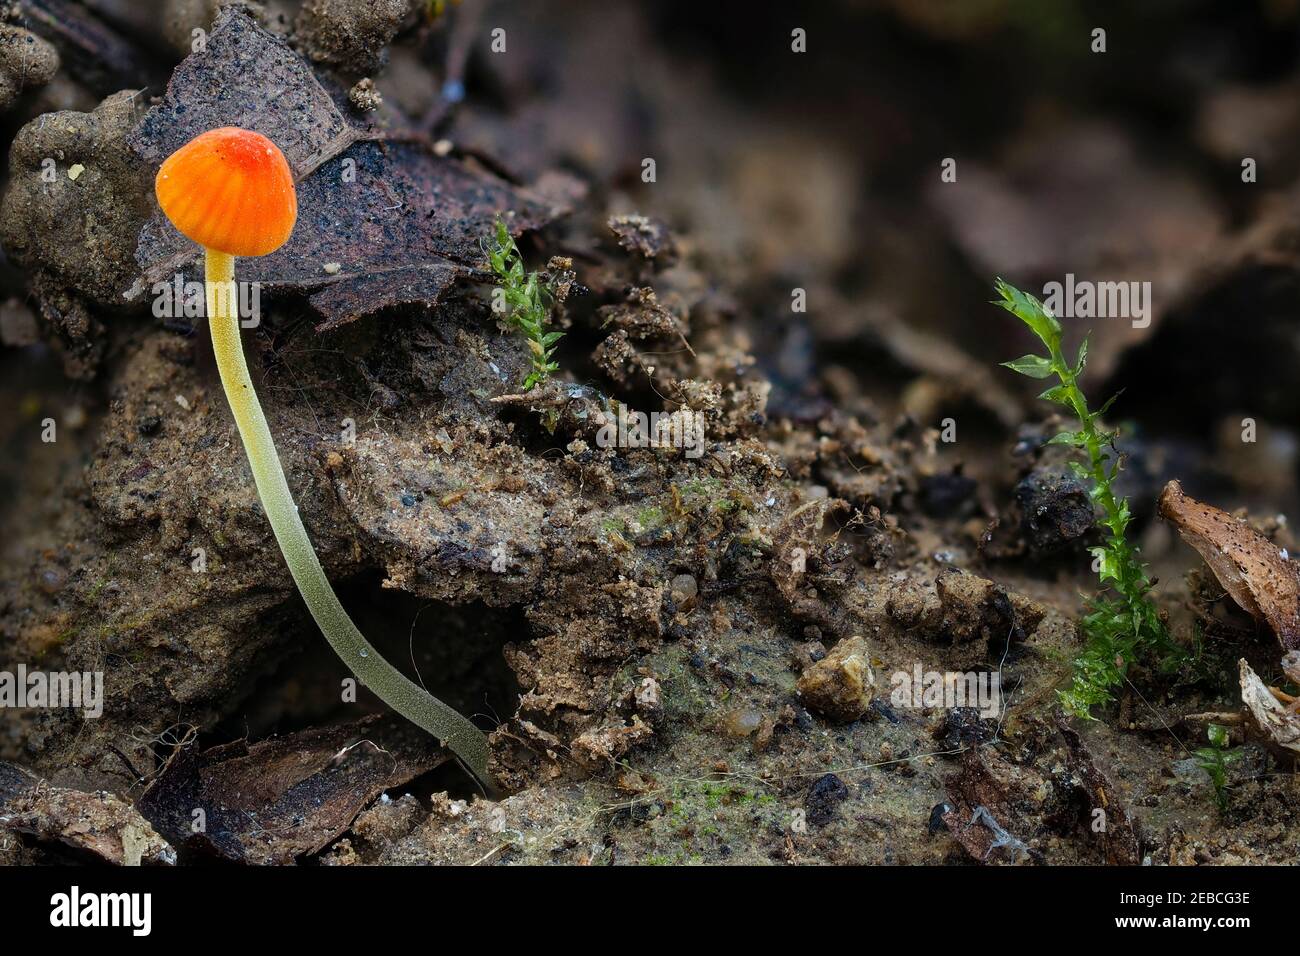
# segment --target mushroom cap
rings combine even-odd
[[[162,163],[155,181],[155,192],[162,210],[181,233],[203,247],[241,257],[266,255],[278,249],[291,235],[298,211],[292,173],[282,152],[267,136],[232,126],[203,132],[175,151]]]

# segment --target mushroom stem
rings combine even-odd
[[[490,796],[495,789],[487,770],[488,745],[485,735],[465,717],[408,679],[377,652],[353,623],[332,589],[302,522],[292,496],[244,359],[233,290],[234,256],[208,248],[206,252],[206,300],[213,345],[222,383],[248,458],[261,502],[293,579],[316,622],[333,649],[357,678],[393,709],[437,738],[454,753]]]

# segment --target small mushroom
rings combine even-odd
[[[317,625],[350,670],[393,709],[441,740],[490,793],[493,788],[487,769],[487,738],[470,721],[401,674],[362,635],[343,608],[327,578],[298,513],[245,362],[235,306],[234,279],[235,256],[264,256],[281,247],[290,238],[298,213],[293,176],[281,150],[263,134],[229,126],[200,134],[163,161],[154,188],[161,208],[179,231],[205,248],[206,298],[211,335],[222,383],[248,457],[260,499],[291,574]]]

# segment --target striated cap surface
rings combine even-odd
[[[181,233],[203,247],[242,257],[267,255],[279,248],[291,235],[297,216],[296,194],[292,174],[282,152],[270,139],[258,133],[232,126],[201,133],[164,160],[155,179],[155,192],[162,210]]]

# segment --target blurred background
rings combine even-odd
[[[1125,425],[1136,510],[1146,513],[1165,478],[1178,476],[1197,494],[1271,513],[1295,508],[1300,349],[1296,189],[1300,100],[1296,71],[1300,10],[1293,2],[930,2],[845,0],[810,4],[578,3],[529,7],[528,35],[546,35],[548,45],[481,80],[495,85],[503,113],[534,115],[539,148],[609,182],[612,202],[665,216],[737,294],[738,314],[775,385],[773,412],[816,416],[822,403],[870,401],[882,415],[904,410],[928,426],[951,416],[961,425],[953,456],[980,470],[971,438],[997,445],[990,473],[1005,469],[1006,432],[1051,410],[1032,400],[1033,384],[995,367],[1033,346],[1019,325],[988,304],[995,275],[1041,295],[1046,282],[1076,280],[1150,283],[1149,324],[1140,329],[1124,317],[1066,319],[1066,341],[1092,336],[1087,385],[1095,404],[1123,388],[1111,416]],[[643,156],[658,159],[657,183],[638,182]],[[807,313],[791,313],[793,288],[807,290]],[[527,174],[527,151],[498,147]],[[807,53],[792,53],[793,30],[806,30]],[[507,23],[524,10],[489,13]]]

